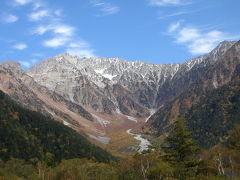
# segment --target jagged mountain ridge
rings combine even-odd
[[[27,74],[40,84],[59,94],[73,102],[96,111],[111,114],[120,112],[126,115],[137,117],[145,117],[149,116],[149,109],[157,109],[159,106],[173,98],[185,89],[180,86],[178,92],[174,91],[172,95],[168,95],[166,87],[169,83],[182,77],[184,74],[192,69],[203,66],[207,66],[217,61],[218,57],[224,54],[235,42],[230,42],[224,41],[210,53],[188,61],[184,63],[174,64],[152,64],[139,61],[128,61],[118,58],[80,58],[67,54],[63,54],[43,61],[26,72]]]
[[[3,91],[19,102],[32,109],[43,112],[71,127],[79,132],[83,132],[91,138],[105,145],[112,144],[116,147],[114,143],[119,133],[123,133],[132,128],[140,130],[142,126],[147,127],[168,127],[166,126],[159,126],[159,113],[170,103],[194,86],[198,80],[208,68],[216,64],[226,52],[234,46],[238,42],[230,42],[224,41],[212,51],[208,54],[189,60],[184,63],[170,64],[152,64],[139,61],[128,61],[117,58],[80,58],[66,54],[59,55],[45,60],[25,72],[15,65],[10,62],[4,63],[0,65],[1,72],[0,75],[1,80],[0,87]],[[208,87],[215,88],[221,85],[212,75]],[[125,151],[126,146],[118,148],[118,152]],[[164,119],[160,124],[164,123]]]

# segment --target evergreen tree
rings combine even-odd
[[[195,141],[191,138],[192,134],[192,133],[187,130],[186,124],[184,118],[179,118],[174,125],[174,128],[166,139],[162,147],[164,151],[164,160],[171,164],[174,167],[175,171],[175,175],[178,179],[182,179],[183,180],[187,178],[185,177],[190,177],[196,175],[197,169],[199,162],[196,158],[199,149]]]

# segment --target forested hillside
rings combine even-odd
[[[203,147],[208,148],[221,142],[225,141],[229,136],[229,134],[236,124],[240,123],[240,82],[235,82],[222,87],[222,88],[211,91],[206,95],[201,97],[199,102],[193,105],[192,107],[185,116],[187,120],[189,129],[194,133],[194,137],[199,143]]]
[[[12,100],[0,90],[0,158],[5,161],[11,158],[19,158],[35,163],[39,161],[44,161],[51,165],[64,159],[79,158],[86,158],[103,162],[107,162],[114,158],[110,154],[98,147],[90,143],[87,139],[76,132],[60,123],[53,120],[37,112],[31,111],[26,109],[12,101]]]

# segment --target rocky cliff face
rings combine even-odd
[[[149,116],[149,110],[158,108],[163,104],[177,96],[187,89],[196,77],[192,76],[186,78],[186,74],[199,68],[209,66],[219,59],[217,58],[223,54],[236,42],[223,42],[209,54],[190,60],[185,63],[177,64],[152,64],[139,61],[130,62],[119,58],[82,58],[74,57],[68,54],[63,54],[46,60],[27,71],[27,74],[40,84],[59,94],[71,102],[90,108],[96,111],[110,114],[119,113],[136,117],[145,117]]]

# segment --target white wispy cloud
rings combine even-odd
[[[190,53],[195,55],[208,53],[222,41],[227,40],[234,40],[239,38],[240,36],[239,35],[235,35],[221,31],[217,30],[211,30],[205,31],[195,27],[191,26],[181,26],[181,23],[177,22],[178,23],[171,24],[167,30],[169,34],[170,35],[174,38],[176,43],[185,45],[188,49]]]
[[[67,25],[63,24],[59,24],[61,25],[57,25],[50,27],[54,33],[58,34],[62,34],[66,36],[72,36],[74,34],[75,28],[72,26]]]
[[[108,2],[107,2],[100,0],[92,0],[90,1],[92,5],[93,6],[99,9],[101,13],[101,14],[98,15],[103,16],[104,16],[117,14],[120,10],[120,7],[117,6]]]
[[[195,40],[199,38],[201,38],[202,35],[199,30],[200,29],[188,27],[185,27],[181,29],[178,33],[177,42],[181,43],[190,42]]]
[[[46,34],[52,36],[52,38],[47,39],[43,40],[42,45],[45,47],[58,49],[57,48],[65,49],[65,51],[73,55],[76,55],[82,57],[93,57],[95,56],[94,52],[95,50],[91,47],[89,43],[83,40],[76,34],[77,28],[71,25],[66,24],[63,20],[62,15],[62,10],[57,9],[57,10],[47,8],[49,9],[49,10],[46,17],[46,21],[45,24],[39,25],[35,28],[31,30],[31,34],[36,35],[42,36]],[[105,2],[104,4],[94,4],[97,6],[104,6],[104,11],[108,13],[109,14],[113,13],[113,9],[110,10],[110,7],[106,6]],[[34,16],[38,17],[38,14]],[[34,19],[39,19],[37,18],[31,18]],[[45,9],[48,7],[44,7]]]
[[[66,49],[66,53],[67,52],[72,55],[82,57],[94,57],[96,56],[94,52],[95,50],[91,48],[91,46],[85,41],[79,41],[72,39],[70,39],[66,37],[55,37],[55,38],[48,40],[44,41],[43,44],[45,47],[56,48],[62,47]]]
[[[119,7],[108,4],[105,4],[104,7],[103,6],[101,10],[103,13],[103,15],[112,15],[118,13],[120,9],[119,8]]]
[[[29,13],[29,19],[33,21],[38,21],[44,18],[45,17],[49,17],[50,15],[50,14],[49,10],[43,9],[45,10],[41,10],[34,12],[33,11],[30,15]]]
[[[93,53],[95,52],[91,49],[87,49],[75,48],[68,48],[66,51],[70,54],[74,56],[84,57],[88,58],[97,56]]]
[[[30,68],[31,64],[30,62],[26,61],[19,61],[19,62],[23,67]]]
[[[63,24],[58,24],[60,23],[54,24],[56,23],[51,23],[47,25],[39,25],[37,28],[33,29],[32,33],[34,34],[41,35],[45,34],[45,33],[50,31],[55,34],[58,34],[66,36],[71,36],[73,35],[75,31],[75,27],[69,25]]]
[[[41,36],[46,35],[50,38],[46,39],[43,39],[41,43],[43,47],[58,49],[58,48],[65,49],[65,51],[73,55],[76,55],[82,57],[94,57],[95,55],[94,53],[95,51],[87,41],[82,40],[76,32],[77,30],[76,26],[69,25],[64,21],[63,16],[63,9],[54,9],[49,7],[45,0],[12,0],[15,4],[20,5],[30,4],[32,7],[28,16],[29,21],[36,23],[36,27],[32,29],[30,35],[36,35]],[[100,0],[91,0],[92,6],[98,8],[102,15],[110,15],[115,14],[119,12],[119,7],[107,2]],[[20,50],[26,49],[27,45],[23,43],[18,43],[13,48]],[[29,67],[37,61],[21,61],[20,63],[25,67]],[[44,20],[44,24],[40,24],[39,22],[43,23],[43,18]]]
[[[19,50],[23,50],[27,48],[28,47],[27,44],[23,43],[18,43],[20,44],[16,44],[12,47],[15,49]]]
[[[167,14],[165,13],[159,12],[158,15],[158,19],[165,19],[171,17],[179,16],[189,14],[195,13],[201,11],[199,10],[194,10],[190,11],[186,10],[181,10],[183,11],[179,11]]]
[[[169,32],[167,33],[171,33],[175,31],[181,26],[182,20],[181,19],[180,21],[173,23],[169,26],[167,31]]]
[[[31,0],[15,0],[13,1],[14,5],[25,5],[33,1]]]
[[[96,56],[93,49],[92,50],[90,46],[87,42],[83,41],[78,41],[76,42],[71,42],[68,46],[67,50],[66,51],[70,54],[74,56],[85,57],[94,57]]]
[[[18,21],[19,18],[15,15],[11,14],[8,14],[3,17],[3,21],[6,23],[13,23],[17,21]]]
[[[70,48],[88,48],[90,46],[89,43],[88,43],[85,41],[79,41],[77,42],[71,42],[69,45]]]
[[[150,5],[156,6],[160,6],[173,5],[178,5],[182,3],[181,0],[150,0]]]
[[[65,37],[54,37],[54,38],[44,41],[43,44],[44,46],[54,48],[58,48],[63,46],[67,44],[68,41],[69,43],[69,39]]]
[[[51,29],[47,26],[41,25],[36,28],[32,30],[32,34],[42,35],[46,33],[46,32],[50,30]]]
[[[57,16],[62,16],[63,15],[63,11],[60,9],[56,10],[55,9],[54,14]]]
[[[33,10],[36,10],[44,6],[44,4],[42,2],[38,1],[34,2],[33,3]]]
[[[180,5],[186,5],[191,3],[193,3],[187,0],[149,0],[149,4],[153,6],[165,6]]]

